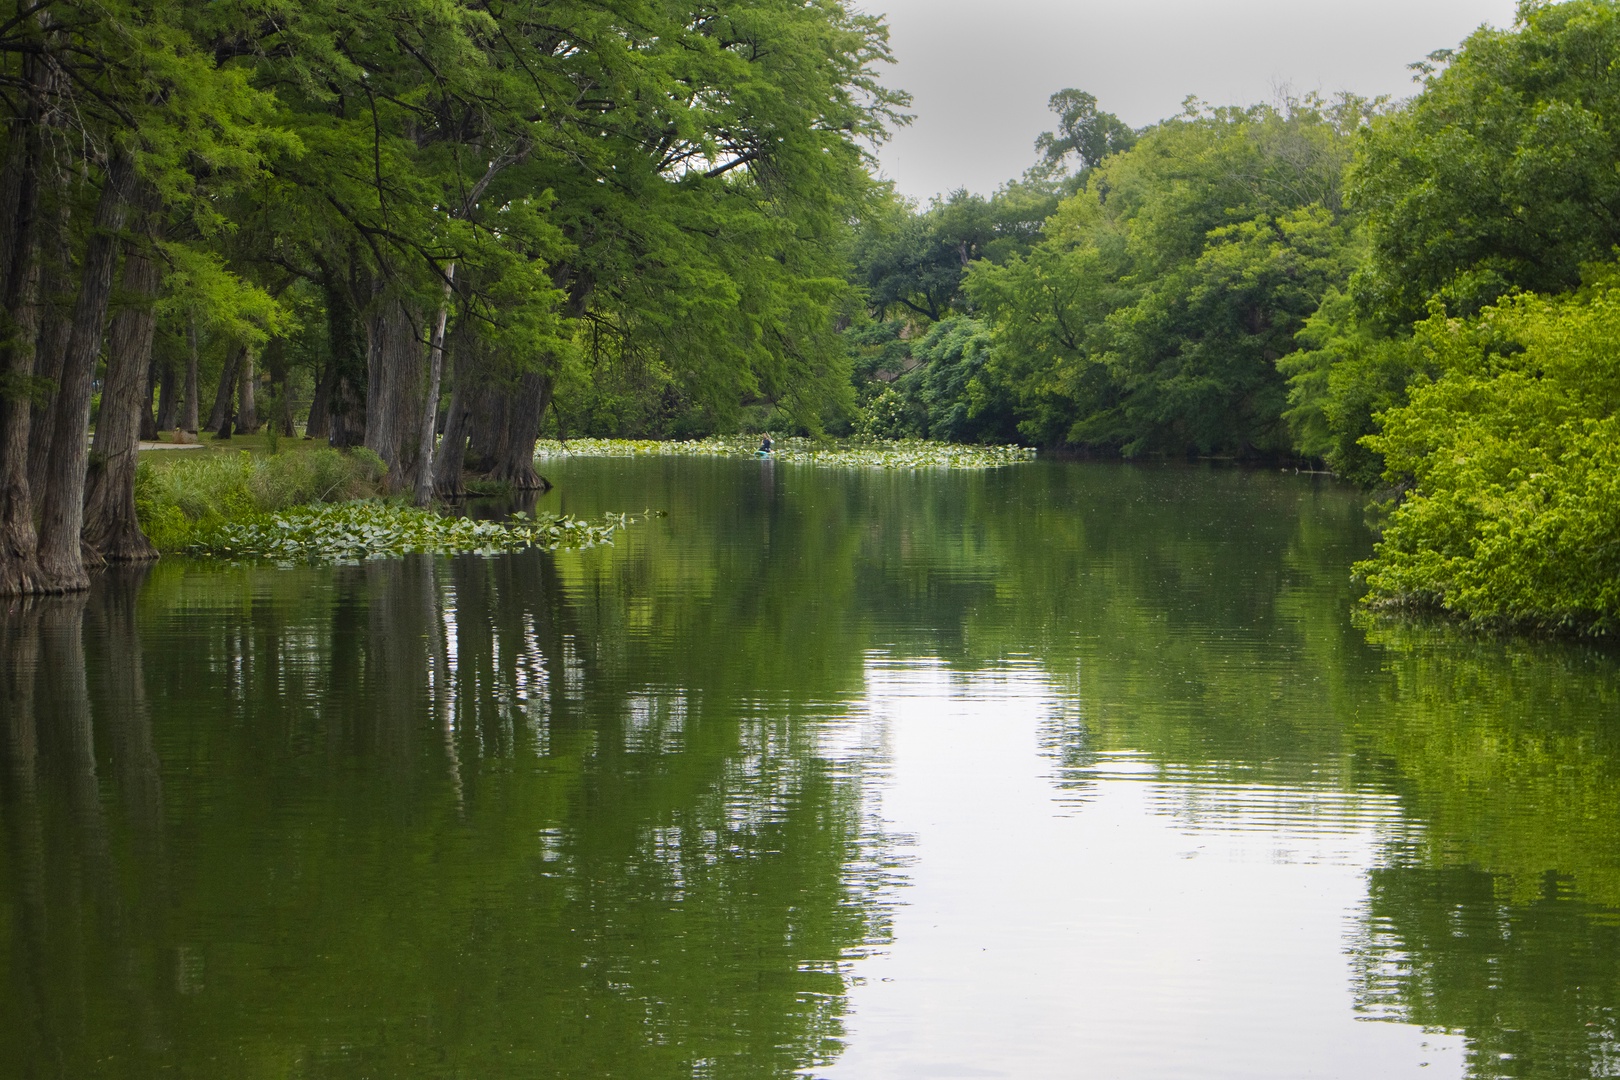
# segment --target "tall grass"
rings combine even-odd
[[[158,462],[146,457],[138,464],[135,487],[136,508],[141,527],[158,550],[175,551],[191,547],[203,531],[255,519],[265,514],[307,504],[343,501],[375,495],[386,467],[379,457],[364,448],[346,452],[327,447],[309,451],[264,457],[250,454],[182,454]]]

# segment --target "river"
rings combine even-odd
[[[14,606],[0,617],[0,968],[0,1077],[563,1078],[1620,1077],[1620,666],[1606,649],[1490,638],[1356,616],[1349,565],[1371,550],[1360,494],[1321,478],[1236,469],[1041,462],[986,472],[884,472],[755,461],[657,458],[554,461],[541,510],[667,512],[634,522],[611,548],[306,567],[204,565],[180,560],[102,576],[90,596]]]

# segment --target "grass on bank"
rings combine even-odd
[[[338,503],[377,496],[385,469],[382,460],[368,450],[341,451],[326,446],[304,451],[263,456],[239,450],[227,453],[204,451],[160,451],[142,455],[137,467],[135,494],[137,513],[142,528],[159,551],[186,551],[222,527],[297,507],[325,503]]]
[[[143,455],[138,465],[135,490],[137,513],[144,532],[160,551],[224,558],[262,558],[280,561],[346,561],[411,554],[493,553],[530,548],[584,547],[607,542],[629,519],[613,515],[598,525],[563,516],[515,514],[507,521],[473,521],[378,498],[385,469],[381,459],[366,449],[345,451],[318,446],[266,456],[247,452],[163,451]]]
[[[776,439],[773,459],[831,467],[902,469],[931,468],[962,469],[995,468],[1032,460],[1037,455],[1033,449],[1015,446],[993,446],[946,443],[919,439],[885,440],[847,440],[825,445],[803,437]],[[542,440],[537,446],[537,458],[679,456],[728,457],[753,456],[761,442],[758,435],[735,435],[684,441],[666,441],[580,438],[566,441]]]

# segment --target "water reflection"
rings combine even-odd
[[[1620,998],[1620,669],[1605,651],[1483,642],[1441,631],[1355,623],[1345,567],[1367,549],[1357,495],[1325,484],[1255,472],[1046,465],[974,475],[819,470],[782,463],[660,460],[559,463],[539,511],[668,510],[593,552],[375,562],[325,569],[158,567],[104,578],[89,598],[17,604],[0,615],[4,937],[0,1077],[250,1073],[302,1076],[1064,1076],[1467,1075],[1568,1078],[1616,1075]]]
[[[546,557],[378,562],[328,572],[155,570],[146,584],[115,576],[86,601],[23,605],[6,615],[5,759],[7,1015],[29,1020],[0,1034],[0,1074],[34,1076],[214,1075],[225,1060],[298,1075],[783,1076],[831,1056],[841,1031],[843,961],[884,934],[873,891],[885,865],[864,815],[860,747],[841,753],[790,703],[716,713],[679,686],[645,684],[601,638],[586,639]]]

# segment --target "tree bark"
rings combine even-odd
[[[466,495],[463,478],[468,431],[472,414],[468,400],[469,394],[462,384],[461,377],[462,357],[456,357],[458,375],[448,408],[445,430],[435,461],[434,491],[437,496],[446,499],[460,499]]]
[[[39,560],[45,590],[75,591],[87,588],[89,581],[81,548],[87,457],[87,436],[93,375],[105,322],[134,170],[132,160],[123,151],[114,151],[102,187],[93,224],[83,255],[81,282],[73,313],[56,404],[53,444],[46,470],[46,484],[40,521]]]
[[[69,250],[72,201],[59,191],[59,204],[41,217],[39,303],[37,317],[40,324],[34,358],[34,375],[51,393],[31,409],[28,456],[28,477],[35,516],[42,512],[56,428],[56,397],[61,385],[64,361],[71,330],[74,286]],[[59,167],[44,179],[64,190],[70,182]]]
[[[381,458],[388,469],[384,479],[384,490],[394,493],[412,489],[410,470],[416,454],[407,443],[420,394],[422,343],[407,309],[396,299],[386,298],[368,321],[368,370],[367,413],[365,445]]]
[[[153,412],[153,400],[159,378],[159,366],[155,357],[149,356],[146,375],[144,404],[139,415],[139,440],[157,441],[159,425]]]
[[[520,378],[516,391],[506,402],[505,438],[489,473],[493,479],[509,483],[517,490],[549,490],[551,484],[538,474],[533,466],[535,447],[542,418],[551,401],[553,382],[551,375],[529,372]]]
[[[172,430],[175,425],[178,408],[176,389],[176,373],[172,362],[160,362],[156,364],[157,370],[157,397],[158,401],[155,426],[158,432]]]
[[[258,430],[259,424],[256,402],[257,372],[254,355],[250,349],[244,349],[238,369],[239,382],[238,397],[239,406],[236,422],[236,432],[240,434],[253,434]]]
[[[436,316],[429,348],[429,366],[426,392],[424,397],[418,444],[414,501],[419,508],[431,504],[436,479],[433,458],[444,357],[445,335],[456,266],[452,261],[445,270],[444,296]]]
[[[479,421],[471,426],[466,454],[468,469],[478,473],[492,473],[505,448],[509,411],[509,399],[515,391],[512,387],[486,381],[482,387],[467,387],[468,408]]]
[[[245,345],[230,353],[220,376],[214,403],[206,429],[226,439],[231,435],[227,423],[234,414],[233,406],[237,387],[239,367],[248,350]]]
[[[108,562],[142,562],[157,559],[157,553],[139,527],[135,509],[134,484],[142,424],[152,419],[149,376],[156,317],[154,306],[160,282],[160,269],[150,250],[139,241],[126,245],[122,286],[129,303],[113,317],[109,338],[106,374],[90,459],[82,534],[84,543]]]
[[[323,281],[327,313],[330,374],[326,413],[329,445],[339,449],[365,444],[368,406],[365,395],[367,353],[364,334],[353,300],[354,292],[329,271]]]
[[[194,436],[198,433],[199,411],[199,359],[196,327],[194,322],[188,322],[187,333],[188,351],[184,395],[184,403],[178,425],[179,429]]]
[[[4,170],[0,172],[0,298],[8,323],[5,343],[0,346],[0,387],[10,387],[0,395],[0,596],[36,592],[42,584],[37,558],[37,543],[28,473],[29,441],[32,405],[24,388],[34,369],[34,349],[37,337],[39,272],[37,227],[41,144],[35,106],[11,134],[11,145]]]
[[[313,439],[327,437],[330,430],[329,422],[330,400],[332,384],[335,378],[335,366],[329,357],[322,367],[314,389],[313,395],[306,421],[305,438]]]

